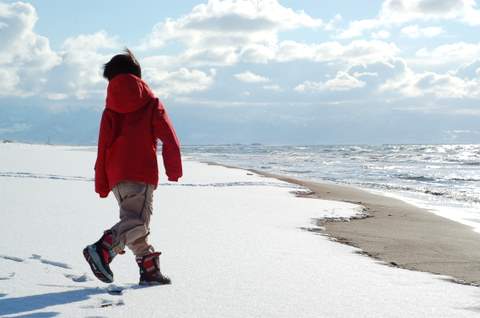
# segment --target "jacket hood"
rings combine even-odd
[[[154,95],[148,86],[143,80],[136,76],[131,74],[119,74],[109,81],[106,100],[106,108],[119,113],[127,113],[134,112],[144,107],[154,96]]]

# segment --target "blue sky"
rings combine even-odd
[[[95,143],[99,117],[103,108],[106,83],[100,76],[101,65],[128,45],[138,57],[144,70],[144,78],[166,105],[184,144],[231,143],[259,142],[277,144],[366,143],[477,143],[480,132],[478,128],[480,89],[480,43],[476,36],[480,27],[480,11],[475,0],[438,0],[306,1],[242,0],[179,1],[173,4],[150,0],[138,4],[130,1],[0,1],[0,138],[39,142],[47,140],[60,143]]]

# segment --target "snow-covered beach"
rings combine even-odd
[[[2,213],[0,251],[0,317],[9,317],[294,317],[475,317],[480,311],[480,291],[475,287],[449,283],[441,276],[390,267],[358,253],[358,249],[334,242],[326,237],[306,230],[315,226],[310,220],[328,217],[352,217],[362,213],[363,207],[354,204],[297,197],[291,192],[306,190],[289,183],[240,170],[186,161],[184,177],[179,184],[162,182],[155,193],[151,240],[161,252],[161,269],[172,278],[173,285],[137,289],[138,270],[131,253],[116,258],[112,266],[116,278],[115,287],[95,281],[80,251],[118,218],[117,204],[112,196],[101,201],[94,192],[92,178],[95,152],[88,148],[15,144],[0,144],[0,196],[2,200]]]

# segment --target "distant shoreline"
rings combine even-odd
[[[351,220],[347,222],[326,220],[319,219],[315,221],[324,228],[324,233],[341,243],[350,245],[361,249],[364,254],[384,262],[388,265],[410,270],[420,271],[449,276],[457,283],[480,286],[480,234],[473,231],[470,227],[436,215],[426,210],[397,199],[371,193],[364,190],[348,186],[307,181],[281,175],[269,173],[252,169],[247,169],[210,162],[205,162],[209,164],[250,171],[257,174],[302,186],[309,189],[312,193],[296,195],[304,197],[346,202],[361,205],[366,209],[368,217]]]

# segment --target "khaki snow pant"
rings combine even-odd
[[[111,228],[113,236],[113,249],[117,252],[122,251],[126,245],[132,251],[135,256],[143,256],[154,252],[154,249],[148,242],[150,219],[153,209],[152,205],[153,197],[153,185],[136,182],[124,181],[116,185],[112,190],[118,202],[120,209],[120,221]]]

